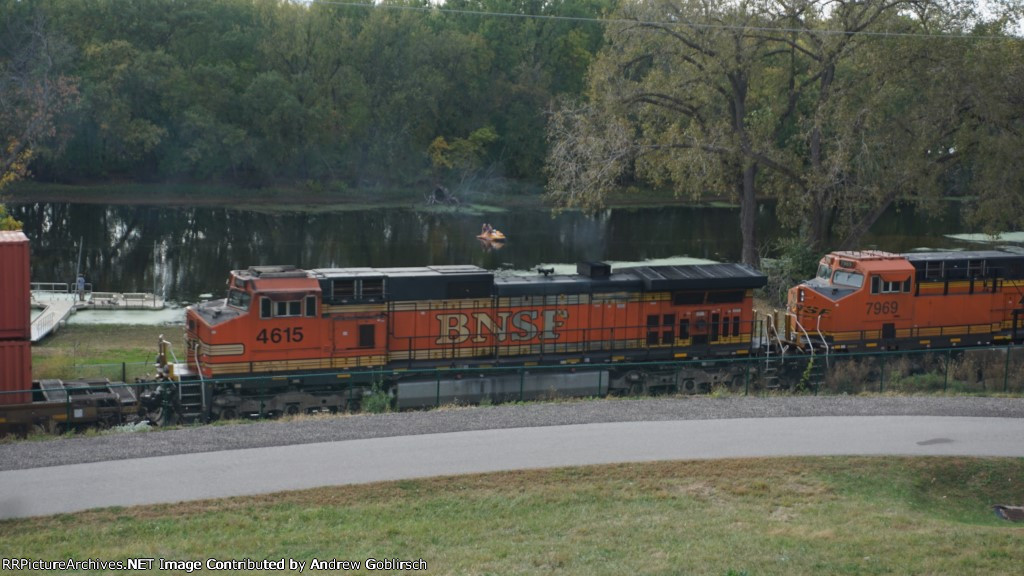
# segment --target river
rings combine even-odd
[[[193,302],[203,293],[222,295],[229,270],[267,264],[292,264],[305,268],[473,264],[490,269],[531,269],[541,265],[597,260],[631,262],[661,258],[690,257],[724,261],[738,261],[741,249],[737,209],[681,206],[634,209],[611,209],[592,216],[570,211],[555,216],[543,209],[519,210],[482,216],[462,210],[434,212],[398,209],[266,213],[242,209],[191,207],[118,206],[58,203],[11,204],[9,208],[31,240],[33,282],[72,282],[79,268],[97,291],[154,292],[172,301]],[[969,246],[944,235],[966,232],[956,204],[952,205],[937,219],[923,219],[910,208],[891,209],[874,226],[861,246],[899,252],[920,248],[961,248]],[[485,220],[507,234],[509,240],[503,248],[482,245],[475,237]],[[768,243],[778,236],[778,226],[770,207],[763,207],[756,221],[761,242]]]

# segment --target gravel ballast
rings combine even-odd
[[[0,471],[179,454],[412,435],[448,433],[478,430],[612,422],[830,416],[943,416],[1024,418],[1024,398],[964,397],[876,397],[820,396],[759,398],[749,397],[676,397],[599,400],[451,408],[421,412],[328,416],[287,421],[240,422],[236,424],[200,426],[132,433],[110,433],[99,436],[63,437],[51,440],[14,442],[0,445]]]

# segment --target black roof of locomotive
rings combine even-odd
[[[498,296],[506,297],[515,296],[578,294],[625,291],[631,290],[636,291],[642,289],[642,284],[639,279],[632,275],[614,274],[597,278],[568,274],[557,274],[543,275],[539,273],[531,276],[515,275],[496,277],[494,283],[495,291]]]
[[[471,265],[434,266],[393,268],[336,268],[311,270],[310,275],[319,281],[326,295],[330,295],[330,283],[335,280],[387,278],[387,299],[394,301],[446,299],[453,298],[485,298],[495,295],[502,297],[602,293],[625,291],[662,291],[758,288],[766,284],[766,276],[743,264],[706,264],[643,266],[618,268],[609,272],[609,267],[600,263],[589,263],[585,268],[592,274],[549,274],[496,276],[493,272]]]
[[[968,260],[991,260],[1020,259],[1024,258],[1024,252],[1005,250],[980,250],[978,251],[927,251],[906,253],[901,255],[907,259],[910,263],[933,261]]]
[[[935,278],[958,279],[969,278],[972,274],[971,269],[973,264],[984,262],[983,269],[978,270],[979,275],[1012,279],[1024,278],[1024,250],[1016,247],[1008,247],[998,250],[919,252],[902,254],[914,267],[919,281],[927,276],[935,276]],[[937,267],[929,267],[928,264],[942,264]],[[928,268],[934,269],[930,274]]]
[[[389,268],[339,268],[310,270],[311,274],[318,280],[327,300],[332,297],[330,282],[337,280],[387,278],[387,299],[392,301],[435,300],[454,298],[486,298],[491,296],[491,288],[494,276],[492,272],[473,265],[444,265],[436,266]]]
[[[760,288],[766,284],[767,278],[763,274],[744,264],[732,263],[717,263],[711,264],[656,266],[645,266],[616,269],[617,272],[625,274],[636,274],[643,280],[645,288],[650,291],[684,290],[735,289]]]
[[[767,280],[765,276],[745,264],[723,264],[662,265],[615,268],[608,276],[598,274],[595,278],[583,275],[515,276],[495,278],[495,288],[499,296],[513,296],[543,294],[572,294],[626,291],[650,291],[725,290],[756,288],[764,286]]]

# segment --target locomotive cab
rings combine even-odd
[[[845,349],[855,342],[864,343],[865,347],[893,347],[899,330],[909,328],[913,317],[914,266],[901,255],[877,251],[844,251],[829,254],[820,261],[816,277],[789,290],[787,308],[790,324],[788,332],[789,339],[800,347],[827,347]]]
[[[307,273],[292,266],[258,266],[243,270],[232,271],[228,284],[227,298],[189,306],[186,312],[186,340],[189,370],[199,373],[203,377],[213,377],[225,374],[263,372],[269,369],[264,363],[272,352],[276,358],[315,355],[320,347],[316,321],[320,304],[320,286]]]

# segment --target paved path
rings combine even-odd
[[[517,428],[367,439],[155,457],[0,472],[0,518],[46,515],[100,507],[164,503],[409,478],[606,463],[669,460],[821,455],[951,455],[1024,457],[1024,419],[914,416],[860,416],[602,423],[533,428]]]

